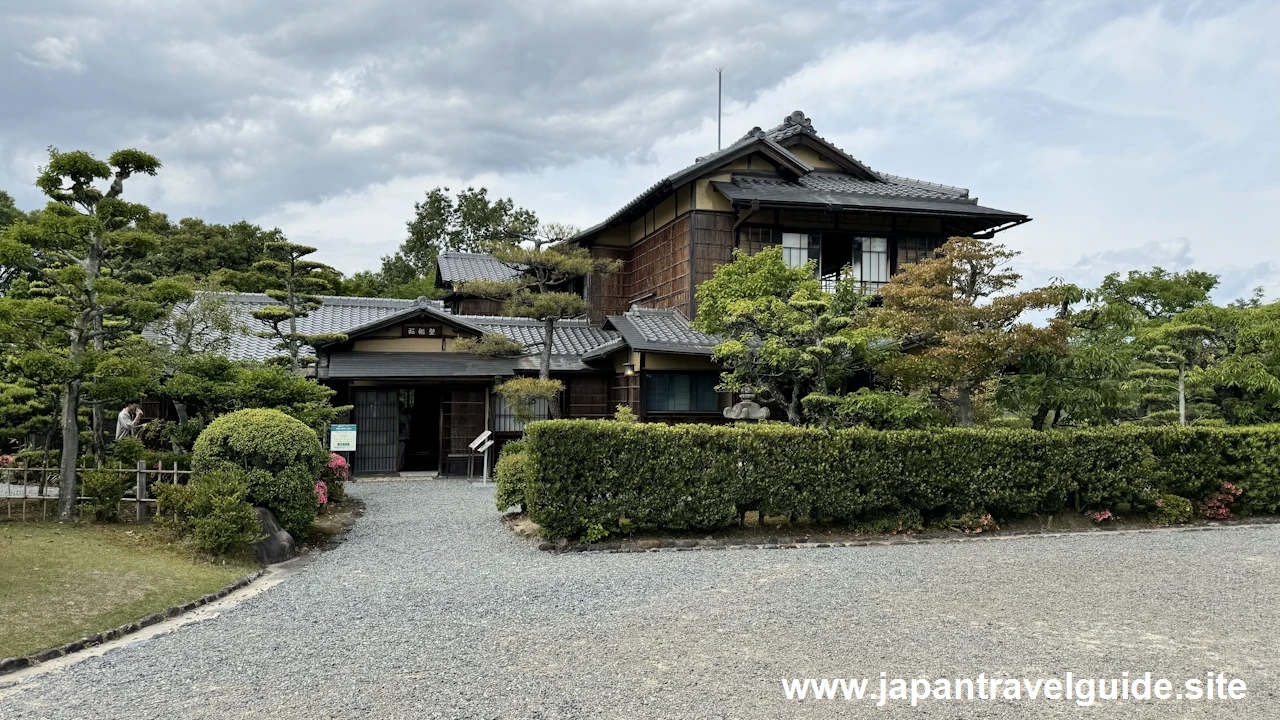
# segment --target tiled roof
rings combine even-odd
[[[719,338],[695,330],[681,313],[672,309],[655,309],[634,307],[622,315],[609,317],[605,327],[616,329],[625,341],[633,350],[651,352],[664,352],[682,354],[711,355],[715,346],[721,342]]]
[[[480,279],[502,281],[511,279],[520,275],[519,271],[512,269],[487,254],[454,252],[440,253],[437,259],[437,266],[441,282],[451,284]]]
[[[779,125],[767,130],[754,128],[730,146],[697,159],[694,164],[659,181],[597,225],[579,234],[578,238],[585,238],[623,218],[631,211],[682,182],[719,167],[735,156],[763,143],[804,166],[801,161],[786,149],[800,143],[816,141],[825,152],[834,153],[849,173],[805,172],[789,193],[764,193],[761,188],[748,188],[757,192],[724,193],[732,200],[769,200],[780,203],[798,203],[847,204],[855,207],[946,212],[946,207],[913,204],[902,201],[910,199],[926,201],[965,202],[971,205],[963,214],[995,216],[1022,219],[1026,216],[977,206],[976,200],[968,197],[967,189],[877,172],[819,135],[802,111],[790,113]],[[888,202],[880,203],[857,202],[839,203],[844,196],[884,197]],[[822,200],[821,195],[836,195],[835,200]],[[785,179],[777,178],[776,182],[786,184]],[[768,180],[756,177],[762,184]]]
[[[798,172],[807,172],[812,169],[802,161],[792,155],[770,138],[761,133],[754,135],[750,134],[731,145],[708,155],[697,158],[693,164],[659,181],[600,223],[579,233],[578,238],[591,234],[609,225],[615,220],[620,218],[630,210],[656,194],[664,192],[697,176],[704,170],[709,170],[740,155],[746,155],[757,149],[775,154],[787,164],[796,168]]]
[[[1020,219],[1026,216],[979,205],[964,190],[900,179],[872,182],[841,173],[813,173],[794,181],[750,175],[734,175],[732,182],[716,181],[711,185],[731,201],[742,203],[757,201],[764,203],[880,209],[910,210],[928,213]]]
[[[539,351],[543,328],[539,321],[525,318],[489,316],[450,315],[440,302],[421,298],[416,300],[322,296],[323,304],[308,316],[298,320],[299,331],[307,334],[348,333],[395,320],[399,316],[423,309],[447,322],[481,332],[500,333],[528,346],[530,354]],[[265,294],[251,293],[213,293],[228,298],[240,330],[232,335],[227,355],[230,359],[262,361],[281,354],[274,346],[276,341],[254,336],[264,326],[250,315],[253,310],[278,303]],[[618,333],[604,330],[583,319],[558,320],[553,343],[553,368],[562,370],[585,369],[580,359],[586,352],[617,338]],[[532,369],[537,369],[537,356],[506,360],[510,366],[524,368],[532,357]],[[314,349],[306,348],[304,354],[314,354]],[[397,355],[395,353],[365,355]]]
[[[323,305],[304,318],[297,319],[299,332],[308,334],[339,333],[380,320],[413,307],[419,302],[443,312],[443,306],[436,301],[346,297],[340,296],[322,296]],[[252,317],[251,312],[262,307],[280,304],[265,294],[257,293],[215,293],[229,300],[237,324],[243,331],[232,334],[227,356],[233,360],[264,360],[282,354],[275,347],[276,340],[256,337],[254,333],[264,329],[264,325]],[[304,352],[309,355],[315,352],[308,347]]]
[[[570,356],[579,357],[592,349],[617,337],[617,333],[603,330],[584,319],[566,319],[557,322],[552,351],[553,356]],[[525,318],[490,316],[457,316],[491,333],[500,333],[526,345],[535,353],[540,351],[543,335],[542,321]]]

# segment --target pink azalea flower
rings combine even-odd
[[[317,481],[314,487],[314,490],[318,500],[318,504],[323,505],[327,503],[327,484],[323,481]]]

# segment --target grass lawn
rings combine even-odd
[[[0,523],[0,658],[25,655],[131,622],[149,614],[191,601],[221,588],[256,568],[249,559],[216,564],[193,559],[191,552],[173,546],[164,532],[148,524],[100,525],[96,524],[16,523]]]

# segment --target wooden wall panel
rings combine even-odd
[[[461,315],[498,316],[503,315],[503,302],[476,298],[457,298],[453,304],[453,313]]]
[[[631,249],[631,259],[628,265],[629,300],[637,300],[645,307],[679,309],[687,314],[690,310],[690,265],[691,251],[689,214],[678,218],[645,237]]]
[[[623,260],[623,267],[619,272],[606,276],[594,274],[587,280],[586,299],[589,305],[589,318],[593,323],[602,324],[607,316],[620,314],[628,310],[630,297],[628,277],[629,263],[631,256],[631,249],[602,246],[591,247],[591,257]]]
[[[614,411],[618,405],[627,405],[638,415],[640,411],[639,374],[630,376],[617,375],[609,379],[609,408]]]
[[[573,376],[565,378],[567,397],[567,417],[575,419],[595,419],[613,416],[613,406],[609,404],[610,376],[592,375],[590,376]]]
[[[732,262],[734,245],[733,230],[735,215],[728,213],[698,211],[691,214],[693,240],[692,249],[693,253],[692,272],[690,287],[690,300],[684,312],[692,320],[696,314],[696,287],[710,278],[718,266]]]

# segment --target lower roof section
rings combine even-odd
[[[514,375],[519,358],[499,358],[469,354],[438,352],[341,352],[328,355],[328,366],[317,368],[317,377],[338,379],[440,377],[502,377]]]

